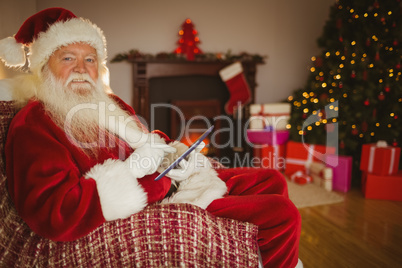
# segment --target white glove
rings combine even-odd
[[[206,168],[211,168],[211,165],[209,161],[203,154],[199,153],[204,147],[206,143],[202,143],[196,147],[194,151],[190,153],[187,159],[183,159],[178,165],[177,167],[171,170],[167,174],[167,176],[176,181],[182,181],[189,178],[192,175]]]
[[[143,145],[135,150],[125,161],[129,166],[133,175],[137,178],[141,178],[147,175],[155,173],[162,161],[164,156],[170,153],[175,153],[176,149],[168,145],[161,143],[150,143],[148,142]]]

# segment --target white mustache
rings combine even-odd
[[[91,84],[91,85],[95,87],[96,85],[96,84],[92,79],[87,73],[79,74],[81,73],[72,73],[68,78],[65,84],[65,86],[72,82],[87,82]]]

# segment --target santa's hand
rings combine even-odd
[[[146,143],[138,148],[128,157],[126,161],[134,176],[138,178],[141,178],[147,175],[155,173],[162,161],[164,156],[167,154],[175,152],[176,149],[168,145],[160,143]]]
[[[194,151],[189,155],[188,160],[184,159],[179,162],[178,166],[174,169],[170,170],[167,174],[167,176],[176,181],[182,181],[187,179],[193,174],[198,172],[202,169],[207,168],[211,168],[211,166],[207,158],[203,155]]]

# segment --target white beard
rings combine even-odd
[[[55,123],[57,125],[65,131],[70,141],[77,146],[87,151],[94,153],[101,147],[114,145],[115,140],[109,132],[116,134],[130,143],[135,145],[137,141],[129,142],[126,137],[128,132],[134,133],[134,139],[138,139],[138,135],[147,133],[146,129],[133,117],[119,107],[117,103],[106,93],[101,79],[96,83],[86,74],[72,74],[64,84],[56,78],[46,65],[43,71],[42,82],[37,94],[37,98],[43,103],[46,111]],[[73,85],[69,88],[68,83],[73,79],[82,79],[90,82],[82,85]]]

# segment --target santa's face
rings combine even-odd
[[[98,78],[98,62],[96,50],[91,46],[85,43],[75,43],[62,47],[54,52],[50,57],[48,63],[49,70],[52,72],[56,79],[63,83],[65,86],[79,94],[85,95],[89,91],[93,89]]]

